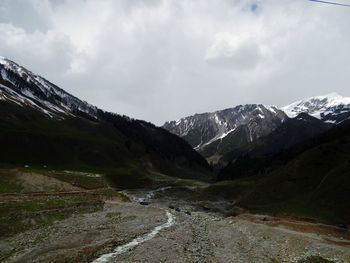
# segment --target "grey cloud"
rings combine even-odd
[[[227,67],[232,68],[236,70],[244,70],[256,67],[258,63],[262,58],[261,48],[255,40],[248,37],[241,36],[236,38],[227,33],[225,34],[220,34],[208,50],[205,58],[208,63],[218,66],[223,67]]]
[[[72,60],[76,56],[74,48],[67,37],[49,33],[45,34],[39,31],[31,33],[26,32],[24,29],[15,27],[11,24],[0,24],[0,50],[3,55],[37,73],[52,79],[52,81],[59,81],[69,68]]]
[[[45,31],[49,28],[49,21],[43,16],[39,13],[33,1],[27,0],[29,1],[15,0],[2,0],[0,4],[0,23],[6,23],[13,24],[14,26],[22,28],[28,32],[32,32],[36,30]]]
[[[240,104],[257,102],[282,106],[300,98],[334,91],[346,96],[350,95],[349,84],[350,38],[349,30],[350,18],[349,9],[312,4],[308,1],[248,0],[189,1],[183,0],[123,1],[105,0],[101,1],[85,0],[50,1],[46,0],[11,1],[5,0],[0,3],[0,55],[10,58],[51,80],[70,92],[104,109],[148,120],[160,124],[167,120],[175,119],[198,112],[216,110]],[[25,2],[26,16],[22,17],[21,3]]]

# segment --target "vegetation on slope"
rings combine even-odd
[[[99,121],[81,117],[67,116],[64,120],[52,119],[29,107],[25,108],[1,100],[0,107],[0,141],[2,148],[0,155],[0,163],[21,166],[27,165],[40,167],[48,166],[52,168],[72,170],[103,171],[109,174],[119,174],[127,176],[134,174],[146,174],[148,170],[156,170],[173,175],[177,175],[181,177],[200,177],[208,172],[208,166],[204,159],[198,154],[185,142],[164,130],[151,125],[137,121],[133,121],[117,115],[111,115],[109,119],[104,117]]]
[[[264,171],[253,173],[247,177],[235,177],[234,170],[230,170],[232,173],[231,178],[240,178],[229,183],[221,182],[210,187],[205,191],[214,192],[226,198],[238,200],[238,205],[249,208],[253,211],[262,212],[283,213],[301,218],[321,220],[328,223],[341,224],[350,224],[350,212],[348,205],[350,201],[350,127],[349,123],[344,123],[330,131],[297,153],[278,156],[278,161],[273,155],[264,162]]]

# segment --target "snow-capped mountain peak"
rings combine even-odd
[[[41,111],[51,117],[61,117],[65,115],[73,115],[77,112],[83,112],[94,118],[97,116],[97,108],[77,98],[61,89],[40,76],[39,76],[10,60],[0,56],[0,100],[8,100],[20,105],[27,105]]]
[[[301,113],[306,113],[312,116],[327,122],[338,123],[349,117],[350,105],[350,97],[344,97],[336,93],[331,93],[325,95],[312,97],[295,102],[282,108],[283,111],[290,117],[295,117]]]
[[[6,63],[6,59],[4,57],[0,56],[0,64],[5,64]]]

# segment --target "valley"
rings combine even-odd
[[[152,179],[157,181],[160,187],[152,190],[140,189],[121,190],[110,186],[104,175],[70,171],[43,171],[27,168],[2,168],[0,173],[18,179],[8,184],[6,189],[2,189],[0,208],[2,212],[0,218],[2,233],[0,243],[0,262],[100,262],[290,262],[320,262],[314,260],[323,258],[324,262],[347,262],[350,258],[350,234],[348,230],[312,222],[295,220],[285,217],[251,213],[234,205],[235,200],[211,200],[202,196],[204,192],[207,196],[209,184],[198,181],[180,180],[176,178],[167,177],[167,181],[160,175],[156,175]],[[64,175],[68,173],[76,180],[68,182]]]
[[[350,176],[350,99],[333,94],[305,99],[281,108],[259,104],[248,104],[209,113],[198,114],[167,122],[161,128],[149,122],[102,110],[72,95],[45,79],[10,60],[0,57],[0,262],[51,262],[55,263],[82,262],[263,262],[324,263],[335,262],[348,263],[350,259]]]

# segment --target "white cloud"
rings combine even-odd
[[[25,65],[34,71],[37,70],[41,73],[45,74],[56,74],[60,75],[65,72],[70,66],[71,61],[75,57],[74,48],[71,44],[67,36],[62,34],[58,34],[52,30],[45,33],[40,31],[36,31],[29,33],[22,28],[15,27],[11,24],[0,24],[0,47],[1,53],[7,57]]]
[[[216,34],[214,42],[206,52],[205,58],[209,63],[220,66],[226,67],[231,67],[237,70],[243,70],[248,69],[255,68],[263,56],[261,48],[257,42],[253,37],[248,34],[233,35],[226,32]]]
[[[175,0],[130,1],[126,0],[68,0],[64,1],[34,0],[26,2],[27,8],[24,16],[21,0],[5,0],[0,3],[0,54],[14,60],[43,75],[71,93],[105,109],[159,123],[197,112],[214,110],[250,102],[258,102],[282,105],[302,97],[335,91],[344,95],[349,95],[350,39],[349,29],[350,21],[349,9],[318,4],[302,0],[291,1],[269,0],[219,0],[214,2],[210,0],[195,1]]]

